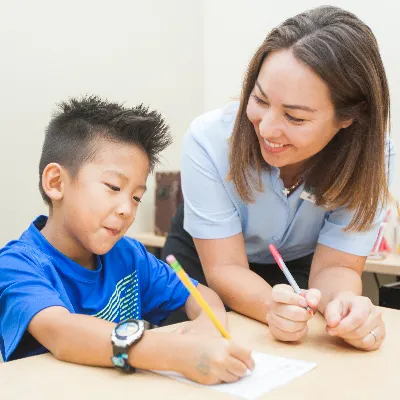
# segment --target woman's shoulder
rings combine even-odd
[[[395,156],[396,154],[396,148],[393,140],[388,134],[385,139],[385,155],[388,156]]]
[[[239,103],[229,103],[229,104],[222,108],[208,112],[196,118],[192,123],[189,130],[184,137],[182,152],[183,156],[183,160],[196,160],[196,164],[203,165],[210,163],[215,167],[221,175],[225,176],[229,168],[229,139],[231,136]],[[184,166],[186,161],[183,161]]]
[[[228,104],[221,108],[213,110],[199,116],[192,121],[189,131],[187,135],[193,137],[201,142],[205,140],[223,140],[227,139],[231,136],[235,119],[239,106],[239,102],[235,101]]]

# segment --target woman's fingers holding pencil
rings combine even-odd
[[[312,316],[305,308],[307,305],[315,307],[317,306],[320,298],[320,294],[318,290],[312,290],[299,294],[295,293],[291,286],[287,285],[275,285],[272,290],[272,298],[267,307],[267,322],[270,327],[271,334],[277,339],[283,341],[299,341],[308,333],[307,322]]]
[[[273,314],[288,320],[295,322],[307,322],[312,316],[305,308],[293,305],[289,305],[280,303],[277,303],[273,310]]]
[[[278,340],[280,341],[287,342],[298,342],[300,341],[307,335],[308,331],[308,327],[306,323],[305,323],[303,327],[303,329],[293,332],[289,332],[284,330],[279,329],[277,326],[271,325],[270,326],[270,331],[273,337]]]
[[[275,302],[280,303],[291,305],[296,305],[302,307],[310,306],[312,309],[316,309],[319,303],[321,298],[321,292],[317,289],[302,290],[300,294],[295,293],[293,289],[290,285],[282,284],[277,284],[272,289],[272,298]]]
[[[298,316],[301,321],[295,321],[291,319],[288,319],[283,316],[281,316],[276,313],[271,313],[268,321],[270,326],[276,327],[286,332],[291,333],[297,332],[303,330],[307,322],[310,317],[309,313],[305,312],[304,314]],[[285,314],[284,312],[281,314]]]
[[[302,291],[302,296],[306,299],[308,306],[314,310],[317,309],[318,306],[321,299],[321,293],[318,289],[310,288],[312,289]]]
[[[297,305],[301,307],[307,307],[307,301],[304,297],[299,294],[295,293],[293,289],[290,285],[282,284],[277,284],[272,289],[272,298],[276,303],[280,303],[293,305]]]

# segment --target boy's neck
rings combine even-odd
[[[41,231],[41,233],[51,245],[67,257],[82,266],[90,270],[95,270],[96,266],[93,253],[88,252],[77,240],[77,239],[70,236],[61,222],[57,221],[54,215],[50,214],[46,224]]]

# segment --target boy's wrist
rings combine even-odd
[[[133,367],[148,370],[152,369],[159,370],[171,370],[180,372],[182,353],[186,353],[190,347],[188,338],[177,333],[171,333],[151,331],[145,331],[141,340],[130,347],[128,353],[128,362]]]

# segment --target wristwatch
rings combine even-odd
[[[118,323],[114,328],[111,336],[111,340],[113,347],[113,356],[111,359],[115,367],[125,372],[135,372],[135,368],[128,363],[128,351],[131,345],[138,342],[141,339],[144,332],[144,323],[142,320],[128,319]]]

